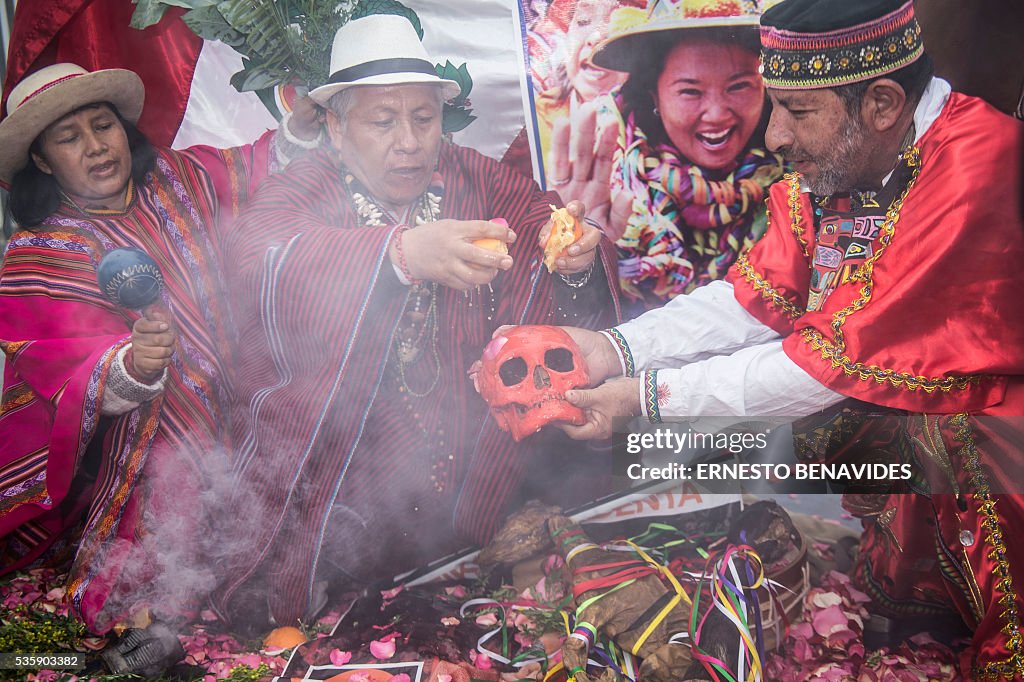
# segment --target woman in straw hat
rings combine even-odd
[[[224,422],[226,333],[220,281],[217,272],[218,216],[230,215],[274,164],[278,135],[269,132],[253,145],[223,151],[201,148],[182,152],[154,148],[134,126],[144,106],[143,82],[131,71],[116,69],[89,72],[73,64],[57,64],[28,75],[12,90],[0,131],[0,181],[11,184],[10,208],[22,229],[11,236],[0,275],[0,345],[7,356],[0,413],[0,565],[6,570],[73,557],[67,592],[71,606],[92,632],[103,633],[147,606],[154,615],[173,619],[191,608],[205,581],[192,567],[189,554],[165,543],[169,533],[181,533],[193,547],[201,535],[196,505],[204,477],[225,445]],[[142,315],[106,301],[97,282],[97,265],[105,253],[117,247],[141,248],[158,264],[163,276],[162,302]],[[166,580],[162,568],[172,568],[181,581]],[[300,128],[316,122],[308,113]]]
[[[766,224],[762,199],[768,186],[783,175],[783,158],[764,149],[763,132],[767,118],[764,88],[759,73],[758,18],[765,2],[749,0],[650,0],[646,9],[622,7],[613,14],[608,38],[597,47],[592,59],[599,67],[628,71],[630,75],[615,102],[619,116],[619,139],[612,166],[611,196],[615,198],[606,230],[619,247],[620,283],[625,294],[633,300],[632,313],[638,313],[725,275],[738,253],[761,235]]]

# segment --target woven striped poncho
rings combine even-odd
[[[499,431],[465,373],[500,323],[564,323],[585,301],[558,294],[561,283],[541,266],[537,235],[549,218],[554,195],[542,193],[532,181],[472,150],[445,144],[437,169],[444,186],[440,218],[485,220],[504,217],[519,236],[510,249],[515,265],[478,292],[468,293],[437,287],[437,358],[441,371],[434,389],[420,399],[403,390],[390,349],[410,290],[398,281],[386,252],[395,225],[365,226],[348,195],[343,171],[326,155],[310,155],[268,182],[243,215],[228,244],[229,285],[239,306],[235,312],[245,352],[239,353],[236,475],[238,534],[248,539],[245,549],[226,559],[228,581],[214,603],[225,613],[246,608],[247,595],[268,594],[273,615],[280,624],[300,619],[313,598],[314,583],[330,558],[335,568],[358,580],[387,579],[463,539],[482,540],[493,530],[528,463],[529,440],[518,449],[508,434]],[[610,323],[617,316],[607,282],[614,282],[614,270],[594,278],[599,306],[585,311],[595,325]],[[416,393],[429,385],[436,366],[428,349],[404,376]]]
[[[187,549],[203,531],[197,502],[211,458],[228,446],[226,419],[228,343],[222,281],[217,264],[219,245],[218,208],[228,216],[268,170],[269,134],[253,145],[221,151],[201,147],[185,153],[159,149],[155,168],[132,193],[125,212],[82,212],[64,205],[34,230],[15,233],[9,242],[0,276],[0,346],[7,356],[0,413],[0,567],[9,570],[74,556],[68,592],[73,608],[93,631],[102,633],[158,593],[142,589],[159,579],[161,568],[153,551],[144,540],[173,523]],[[120,417],[102,417],[100,413],[109,368],[117,350],[128,343],[137,312],[116,308],[101,295],[95,270],[105,251],[122,246],[140,247],[154,258],[164,274],[164,301],[172,312],[179,337],[163,394]],[[194,595],[185,593],[155,606],[173,612],[194,607]],[[181,566],[193,559],[185,548]]]

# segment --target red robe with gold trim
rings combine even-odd
[[[1020,164],[1024,126],[980,100],[954,93],[937,119],[917,143],[916,171],[902,202],[894,201],[868,258],[851,280],[839,285],[816,311],[807,311],[816,235],[813,207],[795,175],[773,186],[769,198],[770,224],[765,236],[729,273],[738,301],[754,316],[783,335],[786,355],[814,378],[839,393],[877,405],[942,417],[908,419],[905,440],[929,478],[945,484],[943,494],[893,495],[886,505],[893,510],[884,533],[875,523],[866,531],[860,577],[886,611],[903,613],[949,601],[975,631],[974,644],[965,654],[964,673],[976,678],[1003,679],[1024,675],[1024,641],[1019,630],[1024,578],[1024,545],[1007,540],[1006,531],[1024,524],[1024,498],[1013,489],[1022,485],[1024,390],[1024,228]],[[944,452],[962,498],[959,504],[941,463]],[[886,540],[895,537],[903,550]]]

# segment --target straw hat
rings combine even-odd
[[[362,85],[439,84],[444,86],[444,99],[452,99],[462,91],[458,83],[439,77],[412,24],[404,16],[377,14],[349,21],[338,30],[334,38],[330,63],[331,75],[326,84],[311,91],[309,96],[320,105],[326,106],[331,96],[349,87]]]
[[[141,79],[132,71],[121,69],[109,69],[90,72],[75,64],[61,63],[46,67],[24,77],[11,91],[6,104],[7,116],[0,124],[0,181],[9,183],[15,174],[27,165],[29,149],[32,143],[47,127],[75,109],[95,102],[109,102],[115,106],[122,117],[135,124],[141,114],[144,101],[144,89]]]
[[[607,37],[596,47],[591,59],[598,67],[616,70],[628,70],[636,55],[644,53],[652,37],[674,31],[699,28],[723,28],[736,27],[754,30],[758,27],[761,13],[781,0],[649,0],[646,9],[623,7],[612,13]]]

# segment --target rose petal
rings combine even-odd
[[[492,668],[492,665],[489,657],[473,649],[469,654],[473,666],[480,670],[488,670]]]
[[[860,604],[865,603],[870,601],[871,599],[868,595],[862,592],[851,586],[846,589],[848,593],[855,603]]]
[[[497,614],[493,613],[486,613],[478,616],[475,620],[476,624],[482,627],[488,627],[496,625],[498,622]]]
[[[518,613],[514,619],[513,624],[514,622],[515,627],[521,630],[533,630],[537,627],[533,620],[525,613]]]
[[[547,655],[551,656],[560,649],[563,641],[563,636],[552,632],[541,635],[540,641]]]
[[[258,654],[250,653],[238,657],[235,662],[235,665],[245,665],[255,669],[262,663],[262,659]]]
[[[504,336],[499,336],[494,338],[488,343],[483,352],[483,357],[490,360],[496,357],[501,348],[509,341],[508,337]]]
[[[381,591],[381,595],[383,599],[388,600],[392,600],[400,594],[404,589],[404,584],[396,587],[392,589],[388,590]]]
[[[369,647],[371,655],[380,660],[384,660],[392,658],[396,652],[396,643],[392,637],[387,641],[377,640],[371,641]]]
[[[794,637],[805,639],[805,640],[811,638],[814,634],[813,628],[811,624],[807,622],[800,622],[792,625],[790,633]]]
[[[84,637],[79,641],[85,648],[91,651],[99,651],[103,649],[107,646],[107,639],[104,637]]]
[[[550,574],[555,570],[562,568],[564,565],[564,560],[560,554],[549,554],[545,560],[544,567],[544,574]]]
[[[824,609],[828,607],[841,605],[843,601],[839,594],[835,592],[825,592],[823,593],[817,593],[810,597],[810,603],[816,607]]]
[[[318,624],[329,626],[337,623],[341,615],[339,611],[332,610],[318,620]]]
[[[851,581],[849,575],[836,571],[830,571],[826,576],[826,581],[828,581],[842,585],[849,585]]]
[[[831,648],[837,648],[844,647],[850,642],[861,638],[858,634],[848,628],[842,628],[831,633],[827,639],[827,646]]]
[[[837,606],[832,606],[813,613],[812,624],[816,632],[821,636],[826,637],[836,630],[849,628],[849,620],[846,614]]]
[[[348,663],[352,658],[352,653],[349,651],[342,651],[336,648],[329,653],[329,659],[332,665],[338,666],[342,666]]]

